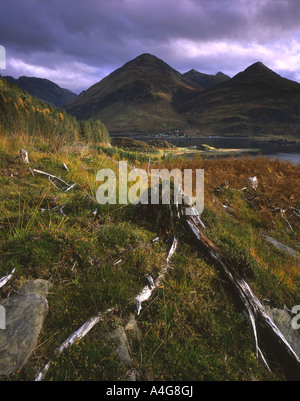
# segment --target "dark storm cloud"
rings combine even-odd
[[[40,75],[53,80],[61,85],[77,91],[84,89],[124,63],[144,52],[155,54],[182,72],[192,68],[209,73],[215,73],[221,70],[232,75],[259,59],[271,68],[284,71],[297,78],[299,73],[297,58],[293,56],[300,41],[299,29],[300,11],[300,2],[296,0],[167,0],[10,0],[1,5],[0,16],[0,43],[6,47],[8,62],[7,73],[14,75]]]

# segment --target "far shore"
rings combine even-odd
[[[241,156],[246,154],[257,155],[260,151],[260,149],[255,149],[251,148],[247,149],[215,149],[207,151],[203,150],[196,149],[192,149],[187,147],[188,148],[167,149],[169,150],[163,149],[158,150],[161,154],[165,156],[167,155],[171,155],[175,158],[176,157],[193,158],[197,155],[204,157],[220,157]]]

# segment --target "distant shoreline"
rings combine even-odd
[[[265,157],[278,158],[284,160],[289,160],[293,162],[300,163],[300,139],[292,138],[278,138],[277,136],[267,137],[244,137],[215,136],[191,137],[167,136],[160,138],[149,136],[140,136],[126,137],[134,140],[138,140],[147,143],[154,140],[162,141],[166,141],[177,147],[177,150],[173,149],[160,149],[166,155],[170,154],[174,157],[194,158],[197,155],[207,158],[218,157],[216,158],[233,157],[237,157],[247,155],[257,157],[260,153]],[[111,135],[112,139],[115,136]]]
[[[282,137],[277,135],[263,136],[246,136],[226,135],[222,136],[218,135],[207,135],[203,136],[192,134],[187,135],[189,136],[179,136],[173,135],[159,136],[153,135],[135,134],[129,135],[129,133],[110,133],[111,138],[120,137],[125,137],[133,139],[146,140],[160,139],[163,140],[173,140],[204,139],[229,139],[227,140],[241,139],[245,140],[247,139],[251,140],[264,141],[275,141],[279,143],[295,143],[295,142],[300,144],[300,137]]]

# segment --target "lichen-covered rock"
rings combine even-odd
[[[23,286],[19,294],[4,300],[0,303],[5,309],[6,324],[4,330],[0,330],[0,375],[7,375],[12,373],[16,370],[21,368],[28,360],[33,351],[36,346],[38,337],[42,328],[43,322],[48,309],[47,299],[46,299],[49,289],[49,281],[39,279],[28,283]]]

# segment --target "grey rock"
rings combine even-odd
[[[131,331],[133,334],[138,340],[139,341],[141,341],[141,334],[139,329],[134,315],[130,315],[130,318],[128,322],[125,327],[125,331]]]
[[[118,355],[120,362],[121,362],[126,366],[130,365],[132,362],[130,346],[124,329],[122,326],[118,326],[114,331],[110,333],[109,338],[114,344],[115,342],[116,347],[113,351]]]
[[[39,334],[42,328],[43,322],[48,309],[48,305],[46,297],[49,290],[49,282],[45,280],[35,280],[24,285],[19,294],[7,299],[1,301],[0,305],[5,308],[6,322],[5,329],[0,331],[0,375],[7,375],[12,373],[16,370],[21,368],[28,360],[36,346]]]
[[[131,367],[134,365],[132,354],[132,348],[135,344],[134,343],[136,339],[139,343],[141,340],[141,334],[137,325],[134,315],[131,315],[129,320],[125,326],[125,328],[121,324],[117,326],[114,330],[107,335],[106,339],[111,342],[116,346],[113,351],[118,357],[119,361],[125,365],[128,369],[125,381],[136,381],[139,374],[137,370]]]
[[[269,236],[265,235],[262,236],[269,242],[273,244],[276,248],[285,253],[298,259],[298,262],[300,262],[300,255],[295,251],[293,249]]]

